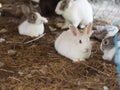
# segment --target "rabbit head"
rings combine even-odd
[[[103,58],[104,60],[109,60],[110,61],[114,59],[114,56],[115,56],[115,44],[114,44],[114,36],[109,36],[109,37],[107,37],[103,39],[100,46],[101,51],[103,52]],[[120,33],[118,33],[118,47],[119,47],[119,49],[120,49]],[[120,50],[119,51],[120,51]],[[120,52],[119,53],[120,53]]]
[[[47,23],[49,21],[44,17],[42,17],[38,12],[35,12],[31,13],[28,17],[28,22],[31,23],[36,24]]]
[[[80,49],[83,48],[83,52],[85,53],[89,53],[90,54],[89,52],[91,52],[91,46],[90,37],[92,33],[92,24],[90,24],[85,28],[86,29],[81,32],[80,31],[79,29],[79,33],[80,32],[78,35],[79,41],[79,47]]]
[[[89,37],[90,39],[91,31],[91,25],[88,25],[86,29],[80,32],[75,26],[71,25],[69,26],[69,30],[65,31],[61,34],[60,35],[56,40],[55,43],[55,48],[58,53],[74,61],[74,62],[79,61],[85,60],[85,59],[89,58],[90,54],[91,54],[91,50],[92,46]]]
[[[55,12],[59,15],[61,15],[65,9],[69,8],[72,4],[73,0],[63,0],[59,1],[56,7]]]

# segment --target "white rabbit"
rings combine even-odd
[[[55,10],[56,14],[61,15],[63,16],[65,20],[65,24],[61,27],[63,29],[68,28],[69,25],[72,24],[76,27],[78,27],[79,24],[81,28],[83,28],[90,23],[94,22],[93,21],[93,12],[91,4],[86,0],[62,0],[60,1],[59,1],[57,5]]]
[[[92,45],[90,40],[90,36],[92,32],[91,33],[91,29],[92,25],[90,23],[90,26],[89,24],[85,30],[83,30],[82,34],[75,26],[71,25],[70,24],[69,30],[62,32],[58,38],[56,40],[54,44],[54,46],[57,52],[62,55],[70,59],[74,62],[83,61],[88,58],[89,58],[89,57],[91,54]]]
[[[114,40],[114,36],[110,36],[105,38],[102,40],[102,42],[100,48],[103,53],[103,59],[105,60],[112,61],[114,59],[115,55],[115,47]],[[119,58],[120,56],[120,33],[118,33],[118,42],[119,54]]]
[[[44,17],[42,17],[38,12],[34,12],[29,15],[27,20],[26,20],[18,26],[18,30],[19,34],[24,35],[31,36],[32,37],[36,37],[44,33],[44,24],[42,23],[46,23],[49,21]]]

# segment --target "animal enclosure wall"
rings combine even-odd
[[[91,3],[93,7],[94,13],[94,18],[97,19],[95,18],[99,19],[112,22],[118,20],[120,20],[120,0],[89,0]]]

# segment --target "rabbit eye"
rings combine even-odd
[[[104,45],[108,45],[109,43],[108,39],[107,41],[106,39],[103,43]]]
[[[80,45],[82,42],[82,40],[79,40]]]
[[[35,15],[32,15],[32,19],[34,20],[36,18]]]

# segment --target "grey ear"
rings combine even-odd
[[[66,10],[64,9],[68,8],[68,4],[69,4],[68,0],[63,0],[60,7],[60,10]]]

